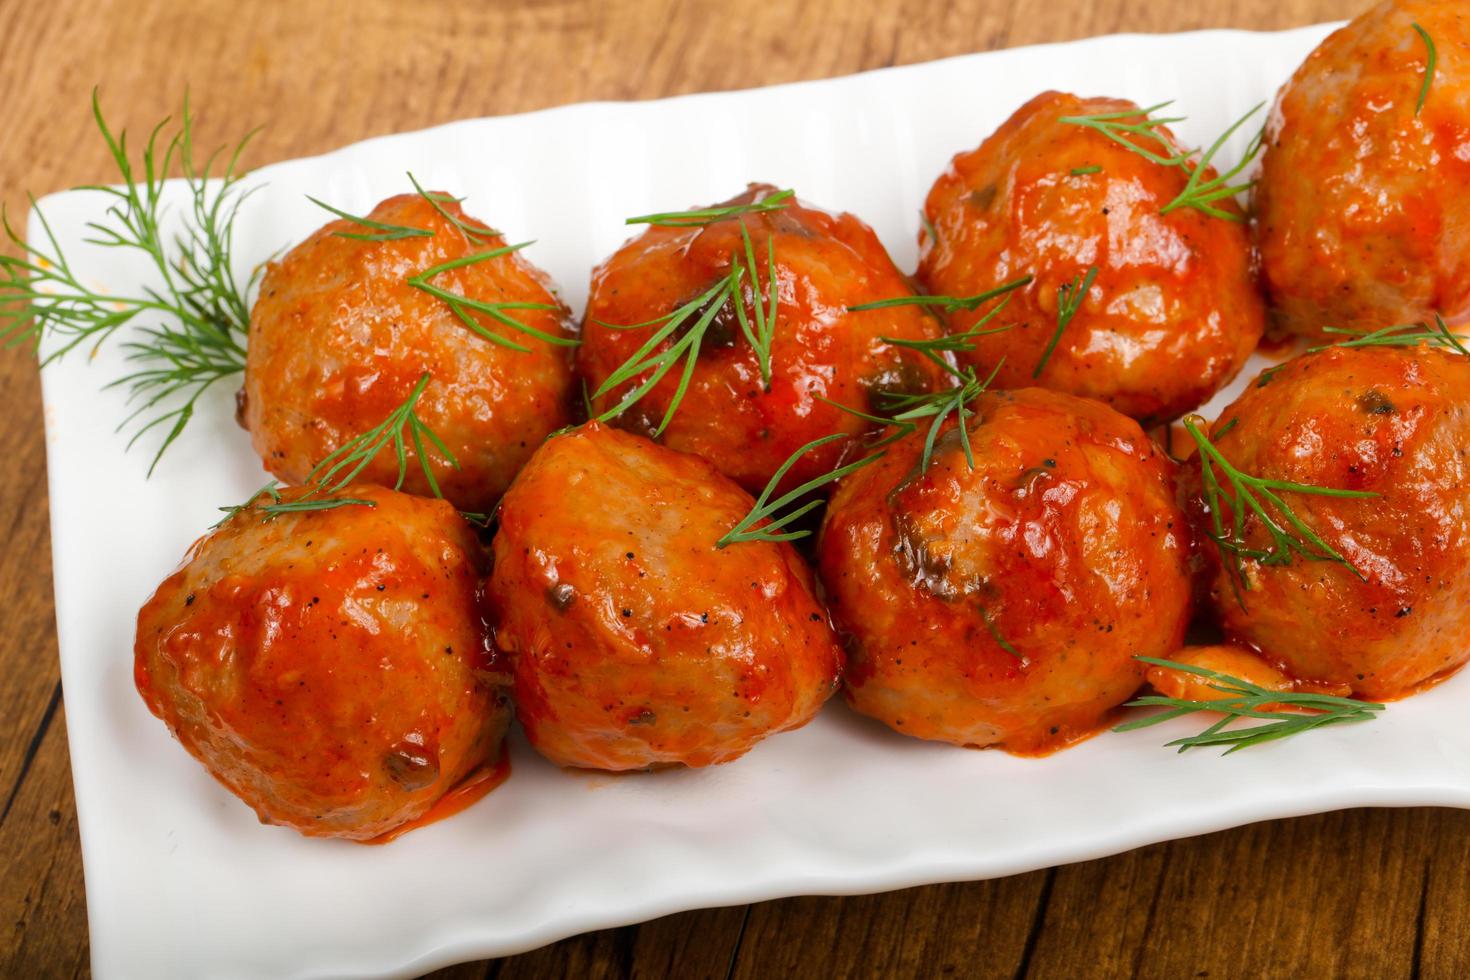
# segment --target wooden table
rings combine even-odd
[[[139,129],[163,117],[188,85],[198,112],[198,143],[209,146],[261,125],[251,164],[320,152],[375,134],[590,99],[635,99],[821,77],[969,52],[1122,31],[1169,31],[1206,27],[1281,28],[1353,15],[1361,0],[1220,0],[1210,5],[1174,0],[769,0],[761,4],[616,0],[508,0],[498,3],[292,2],[0,0],[0,162],[6,204],[16,213],[27,189],[42,192],[110,176],[86,110],[89,89],[99,83],[112,119]],[[683,915],[575,938],[524,956],[445,970],[442,976],[781,976],[790,975],[1125,976],[1470,975],[1470,812],[1409,810],[1349,812],[1266,824],[999,881],[935,886],[864,898],[800,898]],[[0,972],[18,978],[88,973],[85,905],[54,634],[44,447],[36,369],[26,357],[0,356],[5,413],[0,419],[0,578],[8,605],[0,657]]]

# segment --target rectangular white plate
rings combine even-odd
[[[1470,805],[1470,728],[1463,723],[1469,675],[1392,708],[1376,723],[1332,729],[1224,758],[1203,751],[1179,756],[1159,746],[1191,724],[1098,738],[1043,761],[906,740],[834,703],[807,729],[770,740],[738,763],[715,769],[617,777],[560,772],[516,742],[512,780],[466,812],[380,849],[304,838],[260,823],[173,742],[133,691],[131,648],[136,610],[223,505],[243,499],[265,479],[221,389],[147,481],[148,448],[126,454],[112,428],[123,413],[122,393],[98,388],[123,370],[115,343],[94,359],[75,355],[44,373],[58,620],[72,762],[84,854],[94,969],[102,977],[298,977],[414,974],[456,961],[523,951],[568,935],[683,910],[804,893],[861,893],[939,881],[1007,875],[1253,821],[1359,805]],[[1183,138],[1199,145],[1275,90],[1327,30],[1317,27],[1275,35],[1217,32],[1161,37],[1124,36],[974,56],[834,80],[646,103],[582,105],[371,140],[325,156],[268,166],[237,230],[241,262],[253,265],[323,222],[305,192],[359,213],[405,186],[404,171],[468,197],[471,212],[520,238],[537,238],[528,255],[555,275],[575,309],[583,302],[589,270],[627,236],[623,216],[722,200],[757,178],[792,187],[817,205],[853,211],[874,225],[903,268],[913,266],[916,213],[930,183],[956,151],[972,147],[1026,99],[1047,87],[1150,103],[1177,98]],[[41,202],[85,281],[133,292],[148,273],[144,263],[80,243],[99,196],[73,191]]]

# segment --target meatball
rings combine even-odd
[[[483,550],[472,531],[448,503],[355,484],[345,494],[371,503],[269,517],[262,497],[194,544],[181,568],[165,580],[139,613],[135,649],[135,684],[149,708],[217,779],[256,811],[262,822],[291,827],[308,836],[371,840],[424,816],[444,795],[480,777],[497,758],[509,718],[508,677],[489,647],[482,592]],[[300,499],[305,491],[280,492],[284,503]]]
[[[490,591],[497,608],[496,643],[512,659],[519,716],[531,744],[558,765],[623,771],[679,764],[695,767],[735,760],[769,734],[801,726],[811,719],[836,687],[842,656],[813,589],[812,575],[789,544],[757,541],[718,547],[716,543],[752,506],[751,498],[706,461],[595,422],[549,441],[540,449],[503,499]]]
[[[488,512],[544,436],[568,423],[572,387],[569,351],[505,324],[491,314],[458,307],[466,319],[527,350],[511,349],[472,330],[445,299],[410,282],[438,265],[500,248],[505,241],[465,216],[455,201],[435,192],[432,200],[417,194],[389,198],[371,212],[370,221],[428,233],[372,242],[345,236],[382,234],[343,219],[330,222],[267,269],[251,317],[241,417],[266,468],[284,482],[301,484],[318,462],[360,433],[374,427],[406,399],[425,372],[432,376],[414,408],[417,415],[445,444],[460,465],[456,469],[430,448],[431,466],[445,497],[465,511]],[[515,252],[442,271],[424,280],[426,286],[486,304],[513,304],[500,313],[549,336],[570,338],[575,328],[546,276]],[[358,479],[393,486],[400,472],[393,454],[384,453]],[[409,464],[403,490],[426,494],[431,490],[420,466]],[[547,308],[514,308],[523,302]]]
[[[850,214],[834,216],[791,199],[772,211],[736,215],[697,226],[654,226],[625,245],[593,273],[577,369],[593,393],[650,339],[659,326],[650,323],[701,297],[731,272],[732,258],[745,255],[742,227],[750,234],[759,290],[745,276],[740,290],[748,321],[755,322],[757,300],[769,303],[768,238],[774,250],[778,297],[768,385],[763,383],[759,354],[746,340],[733,304],[725,300],[705,330],[686,394],[660,440],[669,447],[703,456],[748,490],[758,493],[786,459],[807,442],[834,433],[861,434],[869,424],[829,402],[866,412],[883,412],[886,395],[927,392],[950,384],[944,369],[918,352],[884,340],[933,340],[943,335],[939,321],[916,305],[852,312],[846,308],[913,293],[869,226]],[[680,386],[682,362],[616,420],[619,426],[653,436]],[[783,491],[831,469],[851,443],[839,439],[805,455],[785,476]],[[594,414],[614,409],[647,375],[647,371],[593,399]],[[766,201],[777,189],[754,184],[724,206],[736,207]],[[607,325],[645,325],[637,329],[613,329]],[[661,350],[678,341],[672,335]]]
[[[1378,4],[1322,42],[1281,90],[1269,121],[1263,167],[1256,193],[1257,235],[1274,324],[1291,333],[1317,336],[1323,327],[1374,329],[1392,324],[1428,320],[1436,311],[1455,324],[1470,319],[1470,120],[1470,11],[1461,0],[1395,0]],[[1437,48],[1438,62],[1421,111],[1430,48],[1412,27],[1417,22]]]
[[[1344,497],[1278,490],[1278,497],[1312,533],[1344,560],[1334,561],[1258,491],[1253,493],[1271,518],[1322,561],[1284,550],[1248,505],[1243,534],[1230,543],[1239,549],[1238,567],[1207,540],[1202,550],[1213,604],[1226,634],[1255,648],[1299,680],[1347,687],[1356,695],[1377,699],[1400,696],[1462,664],[1470,654],[1470,358],[1440,350],[1332,347],[1267,372],[1221,415],[1210,436],[1217,451],[1239,472],[1258,479],[1374,494],[1370,497]],[[1214,533],[1197,464],[1189,473],[1194,518],[1204,534]],[[1230,539],[1235,504],[1227,481],[1216,510]]]
[[[999,366],[995,387],[1014,388],[1034,385],[1098,399],[1147,425],[1170,420],[1204,403],[1237,374],[1263,334],[1264,309],[1254,278],[1248,235],[1243,224],[1184,206],[1161,213],[1186,188],[1187,172],[1150,161],[1089,127],[1061,122],[1061,118],[1139,110],[1132,102],[1047,92],[1027,103],[975,150],[959,154],[929,192],[917,277],[930,294],[959,296],[980,294],[1025,276],[1033,277],[985,327],[1007,331],[974,338],[972,351],[959,355],[984,375]],[[968,332],[990,306],[951,314],[951,331]],[[1074,313],[1059,332],[1061,288],[1082,290]],[[1228,199],[1215,205],[1238,218],[1240,209]],[[1165,126],[1159,135],[1181,153]],[[1138,144],[1158,153],[1161,147],[1136,137]]]
[[[1096,402],[1036,388],[982,394],[974,403],[968,429],[973,469],[953,419],[942,429],[930,467],[921,471],[923,431],[890,445],[884,458],[846,477],[832,497],[819,544],[819,569],[837,628],[849,636],[845,694],[853,707],[904,734],[974,747],[998,746],[1023,755],[1050,751],[1092,734],[1143,682],[1145,667],[1134,655],[1163,657],[1179,648],[1190,612],[1189,535],[1171,484],[1171,464],[1133,421]]]

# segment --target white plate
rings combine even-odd
[[[264,477],[221,389],[147,482],[148,449],[125,454],[114,430],[123,395],[98,389],[122,370],[115,344],[95,359],[75,355],[44,373],[58,621],[72,762],[85,863],[94,970],[102,977],[258,977],[412,975],[451,962],[523,951],[568,935],[690,909],[805,893],[861,893],[939,881],[1007,875],[1253,821],[1359,805],[1470,805],[1470,730],[1463,722],[1470,675],[1391,708],[1378,722],[1323,731],[1228,757],[1163,750],[1164,739],[1193,730],[1185,719],[1168,728],[1103,736],[1043,761],[906,740],[834,703],[807,729],[771,739],[738,763],[716,769],[618,777],[562,773],[516,742],[511,781],[463,814],[378,849],[306,838],[262,824],[177,746],[133,691],[131,647],[136,610],[223,505],[243,499]],[[1126,36],[974,56],[821,82],[635,104],[582,105],[377,139],[321,157],[268,166],[238,228],[241,261],[254,263],[323,222],[304,192],[360,213],[405,186],[404,171],[469,197],[471,213],[537,243],[528,254],[557,278],[574,308],[583,302],[590,267],[625,239],[624,216],[724,199],[753,178],[796,187],[806,199],[871,221],[903,267],[912,267],[917,208],[953,152],[974,146],[1022,102],[1047,87],[1132,98],[1145,105],[1176,97],[1186,139],[1200,144],[1277,88],[1328,29],[1317,27],[1281,34],[1214,32],[1161,37]],[[79,242],[99,203],[96,194],[66,193],[41,203],[86,281],[135,290],[146,266]]]

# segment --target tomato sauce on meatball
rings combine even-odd
[[[216,778],[257,812],[263,822],[291,827],[306,835],[371,840],[423,817],[436,802],[496,761],[510,714],[507,678],[489,643],[482,590],[483,550],[473,532],[449,504],[368,485],[353,485],[346,494],[372,503],[265,518],[263,497],[196,542],[180,569],[167,578],[139,612],[135,650],[135,684],[149,708]],[[299,500],[304,491],[285,490],[282,501]]]
[[[814,596],[812,575],[789,544],[760,541],[717,547],[717,542],[751,509],[751,497],[704,460],[595,422],[550,440],[533,458],[502,501],[490,591],[498,610],[495,640],[513,662],[518,715],[533,746],[558,765],[625,771],[671,765],[702,766],[734,760],[770,734],[804,725],[836,688],[842,658],[823,609]]]
[[[1347,564],[1292,555],[1284,560],[1259,516],[1249,512],[1240,544],[1270,557],[1241,554],[1238,574],[1210,541],[1202,543],[1213,604],[1224,630],[1300,680],[1348,687],[1356,695],[1377,699],[1399,697],[1463,664],[1470,655],[1470,359],[1441,349],[1329,348],[1291,361],[1264,375],[1222,414],[1212,430],[1214,447],[1236,469],[1255,478],[1374,495],[1348,498],[1279,490],[1280,499]],[[1212,531],[1197,464],[1189,472],[1194,518],[1204,534]],[[1271,518],[1305,540],[1269,502]],[[1221,515],[1229,529],[1235,507],[1227,496]]]
[[[416,415],[443,441],[460,465],[455,469],[430,448],[430,466],[446,498],[465,511],[488,512],[542,439],[570,421],[572,379],[569,349],[531,336],[481,311],[464,310],[476,324],[528,350],[513,350],[470,329],[444,299],[409,283],[436,266],[503,247],[506,241],[466,216],[456,201],[436,192],[433,202],[415,193],[386,199],[366,217],[374,222],[428,233],[377,242],[343,236],[379,233],[344,219],[330,222],[267,269],[251,316],[241,417],[266,468],[284,482],[302,484],[317,463],[358,434],[377,425],[408,397],[425,372],[432,376],[415,407]],[[439,272],[425,280],[429,286],[484,303],[539,304],[549,309],[506,308],[501,312],[546,335],[571,338],[575,327],[546,275],[515,252]],[[359,476],[361,480],[394,486],[400,471],[392,454],[384,453]],[[428,494],[431,490],[420,465],[408,465],[405,491]]]
[[[1369,329],[1429,319],[1436,311],[1455,324],[1470,318],[1470,30],[1470,10],[1458,0],[1393,0],[1378,4],[1323,41],[1280,91],[1269,123],[1263,167],[1256,194],[1257,236],[1275,323],[1288,332],[1318,337],[1324,327]],[[1413,28],[1416,22],[1428,33],[1438,52],[1438,62],[1421,110],[1430,48]]]
[[[1143,112],[1131,102],[1047,92],[1027,103],[976,149],[957,155],[929,192],[917,279],[929,294],[972,297],[1030,275],[985,329],[1010,328],[973,339],[973,350],[958,356],[984,376],[1000,366],[993,386],[1010,389],[1034,385],[1098,399],[1147,425],[1170,420],[1204,403],[1237,374],[1264,332],[1264,309],[1253,274],[1250,245],[1244,225],[1184,206],[1162,213],[1186,187],[1185,169],[1159,165],[1087,126],[1063,122],[1063,118],[1133,111]],[[1072,317],[1058,334],[1061,287],[1086,288]],[[950,314],[951,333],[967,333],[991,306]],[[1167,150],[1140,137],[1125,137],[1160,155]],[[1175,153],[1183,152],[1165,126],[1157,130]],[[1242,213],[1232,200],[1214,205],[1239,219]]]
[[[904,734],[968,746],[997,746],[1024,755],[1051,751],[1094,733],[1142,685],[1146,667],[1134,655],[1163,657],[1180,648],[1190,611],[1189,534],[1171,483],[1171,464],[1134,422],[1099,403],[1041,389],[983,393],[974,403],[968,430],[975,466],[969,466],[955,421],[946,423],[928,470],[921,470],[923,431],[890,445],[884,458],[846,477],[832,498],[819,543],[819,568],[836,626],[849,637],[845,693],[851,706]]]
[[[928,340],[942,336],[941,323],[918,307],[903,306],[853,312],[848,307],[913,294],[871,228],[850,214],[831,215],[792,199],[779,209],[736,215],[694,226],[654,226],[626,244],[593,273],[577,368],[591,391],[595,391],[652,337],[658,325],[623,330],[607,327],[650,323],[699,298],[731,271],[732,257],[745,255],[742,226],[751,238],[759,289],[746,276],[740,289],[748,320],[755,321],[757,301],[769,302],[769,242],[774,246],[778,299],[768,387],[763,381],[759,355],[744,337],[733,303],[726,302],[706,330],[686,393],[659,441],[669,447],[703,456],[749,491],[760,491],[784,461],[806,442],[834,433],[862,434],[870,425],[829,402],[866,412],[882,412],[884,394],[921,393],[950,385],[944,370],[915,351],[888,343],[883,339]],[[680,385],[681,363],[615,421],[617,425],[649,436],[655,432]],[[788,473],[781,487],[787,490],[833,467],[850,443],[839,440],[805,455]],[[593,400],[594,415],[613,409],[649,372],[643,373]],[[735,207],[766,201],[777,188],[756,184],[724,205]]]

